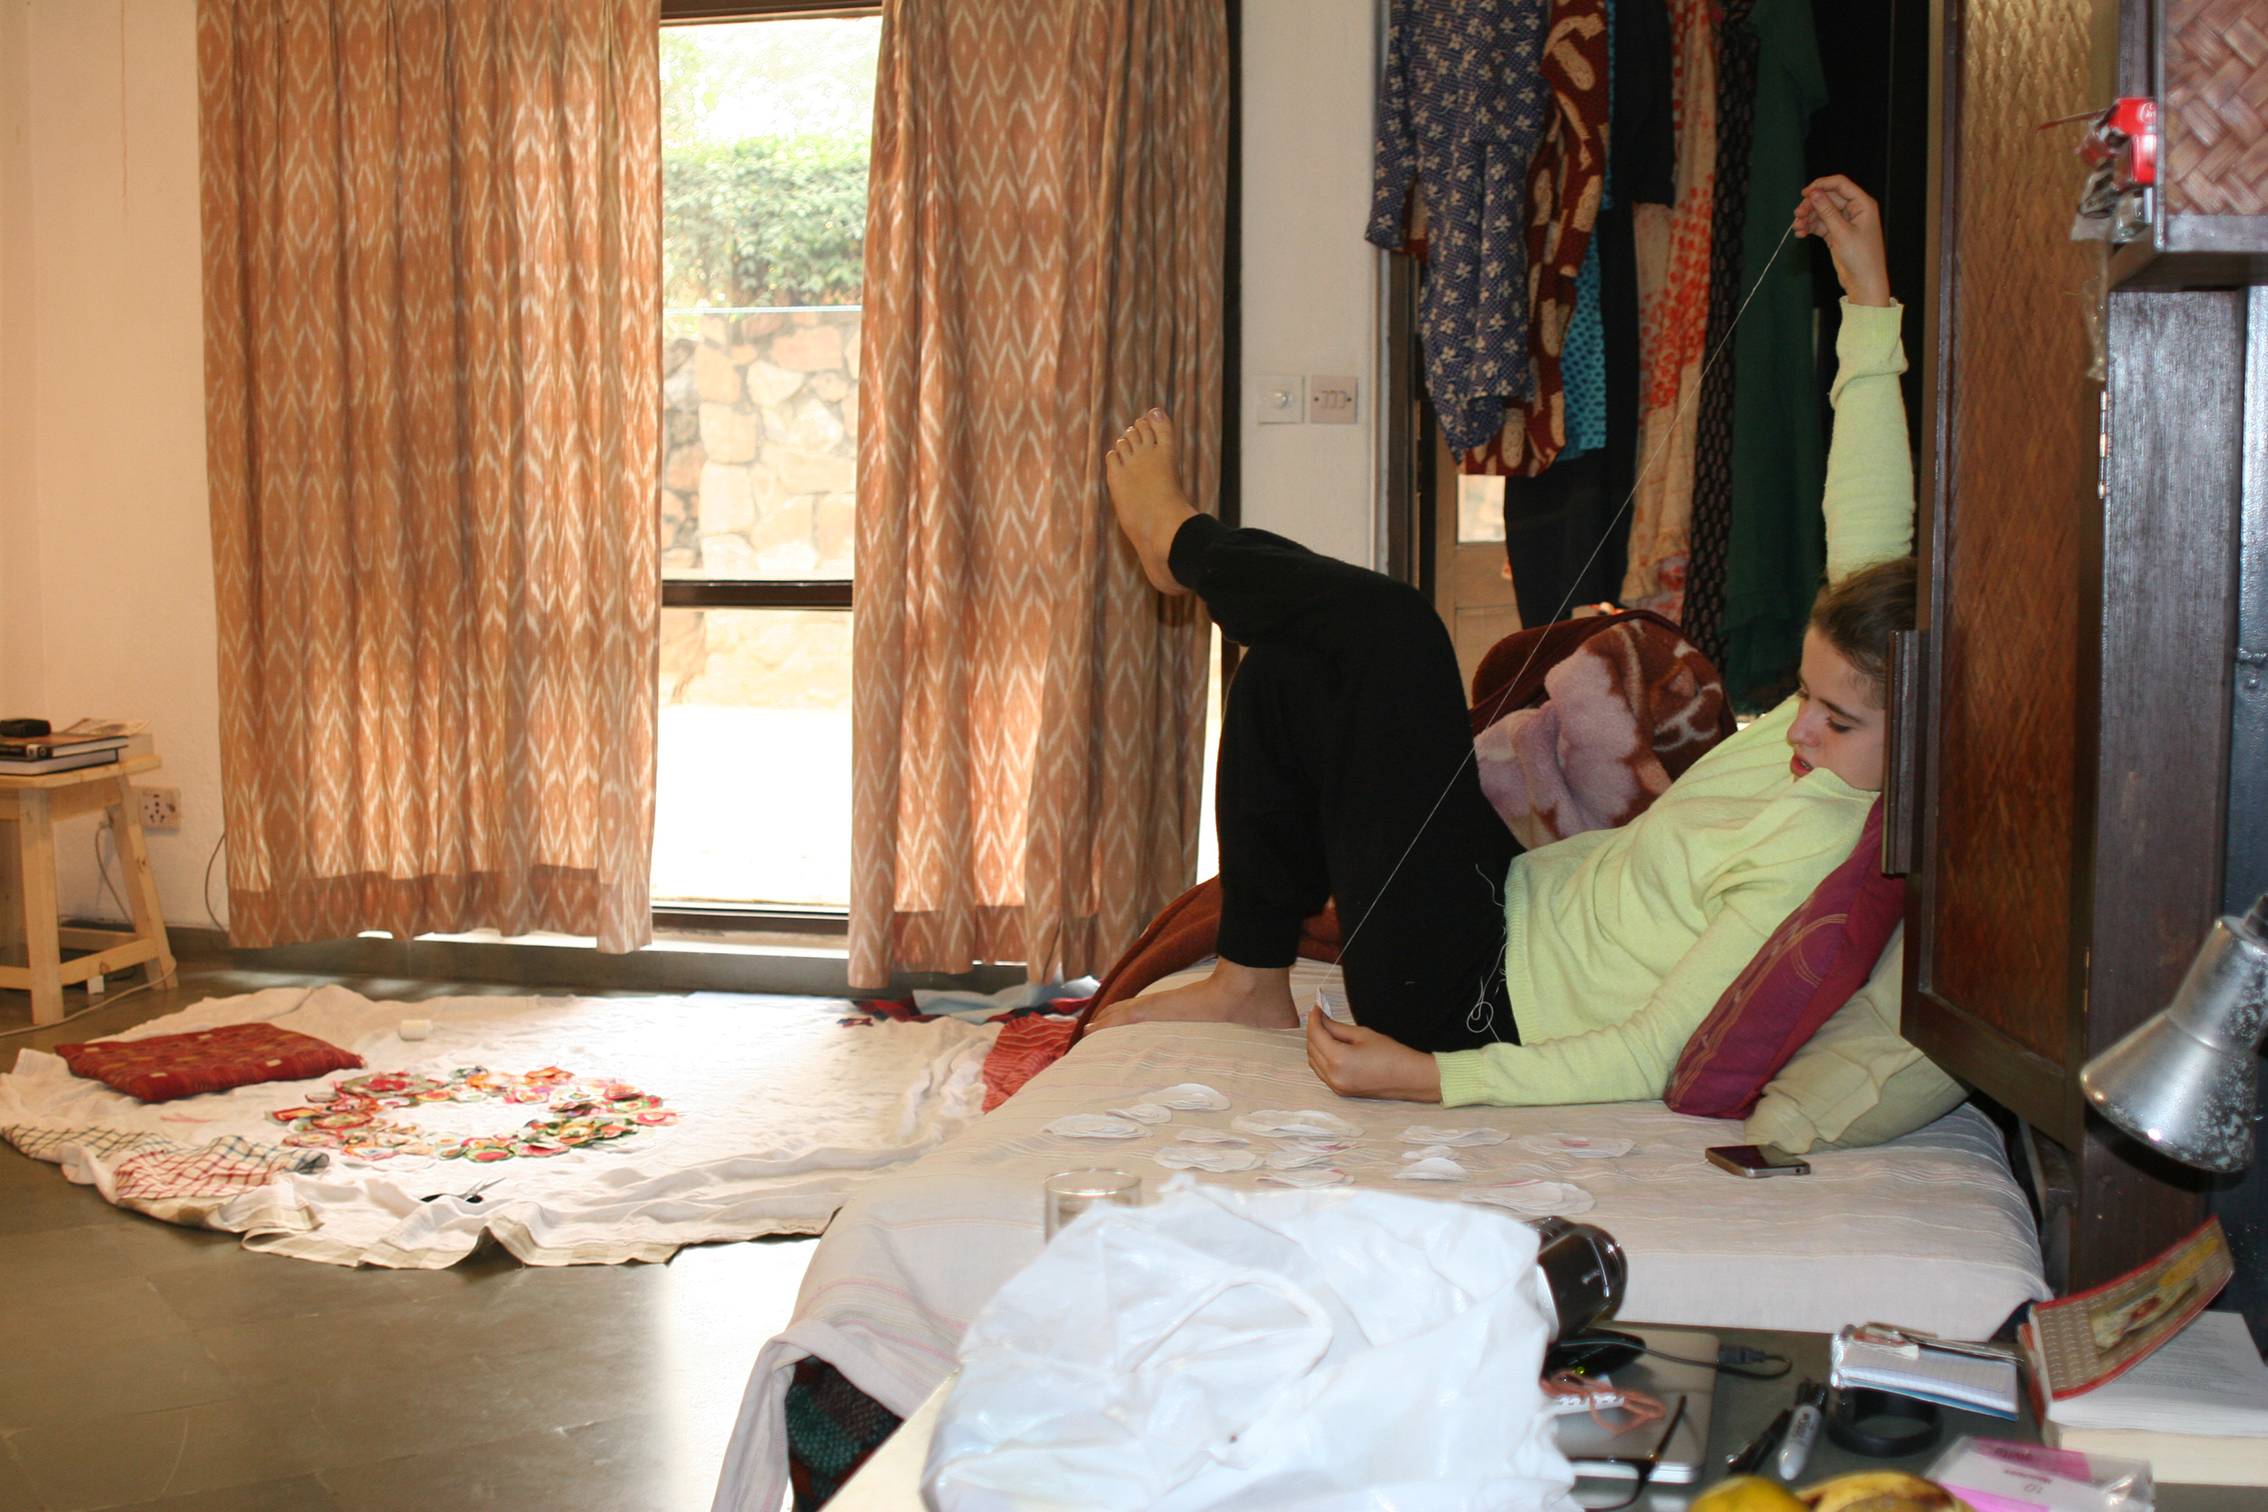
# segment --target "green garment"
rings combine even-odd
[[[1639,818],[1620,828],[1582,833],[1516,857],[1506,880],[1507,986],[1523,1044],[1438,1054],[1444,1104],[1542,1105],[1659,1098],[1686,1040],[1771,934],[1852,851],[1876,794],[1857,790],[1823,768],[1795,778],[1785,738],[1800,706],[1793,697],[1705,755]],[[1823,499],[1828,568],[1837,577],[1911,551],[1914,483],[1898,375],[1904,371],[1899,308],[1846,307],[1839,342],[1835,432]]]
[[[1732,465],[1721,634],[1726,688],[1737,701],[1792,670],[1799,657],[1810,607],[1820,585],[1823,551],[1819,510],[1823,450],[1817,409],[1812,262],[1807,244],[1790,238],[1769,273],[1765,272],[1806,183],[1805,144],[1811,115],[1828,101],[1809,0],[1759,0],[1748,19],[1759,40],[1758,83],[1742,262],[1742,291],[1757,290],[1735,333]]]

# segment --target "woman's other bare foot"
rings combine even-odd
[[[1161,593],[1180,594],[1189,591],[1172,576],[1168,560],[1173,539],[1183,523],[1196,512],[1190,504],[1178,477],[1178,442],[1170,419],[1162,409],[1153,409],[1126,430],[1105,457],[1106,480],[1119,523],[1136,550],[1147,578]]]
[[[1256,968],[1244,966],[1222,959],[1206,979],[1171,991],[1121,1001],[1098,1013],[1090,1023],[1089,1032],[1136,1022],[1227,1022],[1267,1028],[1297,1028],[1300,1021],[1289,990],[1289,968]]]

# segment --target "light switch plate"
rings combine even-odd
[[[1257,379],[1257,424],[1302,424],[1305,417],[1305,390],[1303,377],[1297,375],[1260,375]]]
[[[1352,376],[1312,376],[1307,383],[1307,418],[1310,423],[1325,424],[1354,424],[1357,416],[1357,379]]]

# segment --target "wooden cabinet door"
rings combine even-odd
[[[2203,1214],[2202,1181],[2087,1118],[2075,1078],[2085,1060],[2163,1005],[2218,908],[2226,747],[2226,666],[2241,425],[2245,295],[2238,291],[2104,294],[2104,249],[2067,239],[2081,180],[2068,135],[2039,126],[2110,95],[2116,67],[2137,75],[2136,26],[2083,0],[1944,0],[1940,16],[1938,145],[1925,384],[1925,670],[1918,702],[1925,766],[1908,933],[1906,1035],[1947,1070],[2008,1107],[2058,1145],[2077,1203],[2069,1233],[2049,1236],[2071,1286],[2092,1284],[2151,1254]]]

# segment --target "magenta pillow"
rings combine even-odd
[[[1875,801],[1852,855],[1820,883],[1808,900],[1782,923],[1687,1041],[1663,1098],[1672,1111],[1706,1117],[1743,1118],[1755,1107],[1764,1088],[1812,1035],[1866,983],[1904,912],[1905,880],[1881,875],[1882,803]]]

